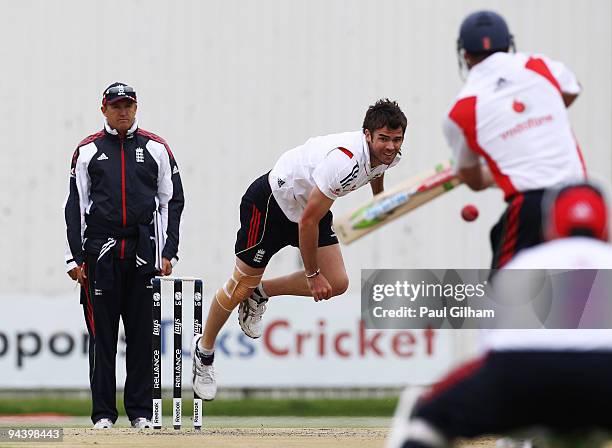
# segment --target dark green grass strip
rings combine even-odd
[[[255,399],[233,400],[218,400],[204,404],[204,411],[206,415],[217,416],[297,416],[314,417],[321,416],[388,417],[393,415],[397,400],[392,398],[384,399]],[[0,415],[26,414],[33,413],[54,413],[77,416],[86,416],[90,414],[90,400],[86,399],[60,398],[27,398],[23,399],[0,399]],[[191,415],[192,400],[183,399],[183,415]],[[171,398],[164,399],[164,415],[171,415]],[[124,414],[123,403],[118,398],[118,407],[120,414]]]

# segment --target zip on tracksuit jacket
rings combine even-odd
[[[143,229],[157,225],[160,231],[161,256],[175,262],[178,258],[180,220],[184,205],[183,189],[177,164],[167,143],[161,137],[139,128],[136,120],[124,139],[106,123],[103,130],[84,139],[75,150],[71,166],[69,192],[64,208],[67,230],[66,259],[66,271],[70,270],[85,261],[86,241],[93,240],[101,242],[115,240],[118,258],[135,258],[139,238],[149,243],[153,235],[143,235]],[[137,263],[153,262],[137,257]]]

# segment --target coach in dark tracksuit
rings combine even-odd
[[[90,381],[93,402],[92,419],[96,428],[110,428],[117,420],[115,362],[117,347],[119,317],[123,320],[127,344],[126,357],[127,376],[124,394],[125,409],[133,427],[151,427],[152,403],[151,348],[151,298],[150,279],[157,273],[169,276],[178,253],[180,220],[184,204],[183,191],[178,168],[170,149],[163,139],[139,128],[136,119],[137,102],[134,88],[121,83],[114,83],[104,92],[101,110],[106,119],[104,130],[88,137],[79,144],[73,156],[70,177],[70,187],[65,206],[67,233],[66,263],[69,276],[81,284],[81,300],[90,337],[89,349]]]

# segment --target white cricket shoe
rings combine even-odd
[[[259,285],[252,293],[250,297],[239,304],[239,313],[238,318],[241,329],[248,337],[255,339],[261,337],[263,332],[263,325],[262,318],[267,306],[266,305],[268,299],[262,292]]]
[[[109,429],[113,427],[113,423],[110,419],[106,418],[100,418],[94,425],[94,429]]]
[[[131,421],[131,425],[133,428],[140,429],[153,429],[153,425],[151,421],[151,420],[148,419],[143,417],[138,417]]]
[[[448,442],[440,432],[423,419],[411,419],[410,417],[421,393],[423,389],[415,387],[407,387],[401,394],[397,405],[391,425],[391,429],[386,439],[385,448],[401,448],[407,441],[415,441],[427,446],[438,447],[449,446]]]
[[[195,335],[192,341],[191,349],[193,362],[192,372],[193,374],[192,381],[194,392],[202,399],[206,401],[213,401],[216,395],[217,388],[214,369],[213,365],[205,365],[198,355],[197,348],[197,344],[202,335]]]

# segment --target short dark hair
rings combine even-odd
[[[504,48],[495,50],[478,52],[471,52],[465,51],[467,52],[465,53],[470,55],[476,64],[477,63],[484,61],[483,60],[496,53],[503,52],[508,53],[510,49],[508,47]]]
[[[401,127],[403,132],[405,132],[407,125],[407,119],[396,101],[392,101],[387,98],[379,100],[368,108],[363,122],[362,129],[365,133],[366,128],[372,135],[377,130],[387,126],[389,129],[394,130]]]

